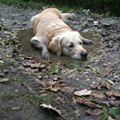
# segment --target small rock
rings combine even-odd
[[[40,76],[37,77],[40,79],[44,78],[40,75]]]
[[[20,110],[20,107],[12,107],[11,110],[15,111],[13,110],[17,111],[15,110]]]
[[[5,74],[4,73],[0,73],[0,77],[5,77]]]
[[[95,21],[93,22],[94,26],[98,26],[99,24],[99,22],[97,21]]]
[[[4,70],[4,74],[8,74],[10,72],[8,70]]]
[[[10,80],[7,78],[2,78],[1,80],[0,78],[0,83],[8,82]]]
[[[92,18],[88,18],[88,20],[87,18],[88,22],[93,22],[95,20]]]
[[[109,27],[117,22],[114,20],[104,20],[100,22],[102,23],[101,24],[105,27]]]
[[[88,16],[90,14],[90,10],[89,9],[86,9],[82,10],[82,12],[83,13]]]

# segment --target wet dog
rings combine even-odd
[[[36,15],[31,18],[31,21],[33,24],[34,35],[31,40],[31,44],[32,46],[41,50],[41,54],[42,58],[49,59],[50,55],[49,50],[53,51],[55,53],[59,56],[62,54],[69,56],[75,59],[86,59],[87,57],[88,52],[87,51],[84,47],[83,49],[83,44],[90,44],[93,42],[81,36],[79,32],[73,30],[63,21],[71,17],[74,17],[74,14],[68,13],[63,13],[57,9],[55,8],[49,8],[45,10],[44,10],[40,13]]]

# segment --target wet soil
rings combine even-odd
[[[88,104],[83,102],[82,105],[80,100],[74,96],[74,91],[85,89],[91,90],[93,94],[94,93],[100,93],[103,95],[111,91],[120,92],[120,19],[113,17],[107,17],[89,12],[86,10],[82,11],[81,14],[76,14],[76,18],[66,21],[73,29],[77,30],[85,37],[94,41],[94,44],[89,46],[83,46],[89,51],[88,60],[86,61],[77,61],[65,56],[58,57],[52,54],[51,59],[47,61],[40,58],[40,54],[38,50],[33,49],[30,45],[30,40],[33,35],[32,32],[32,26],[29,20],[32,16],[40,11],[29,9],[24,9],[18,8],[11,6],[0,5],[0,120],[60,120],[64,119],[69,120],[106,120],[111,117],[114,119],[119,120],[117,113],[114,115],[110,113],[106,112],[106,110],[112,110],[115,108],[120,113],[119,109],[120,105],[120,97],[111,96],[106,96],[106,99],[98,99],[95,101],[92,99],[97,99],[90,96],[81,97],[90,100]],[[53,111],[44,109],[39,105],[44,104],[50,104],[57,109],[61,111],[61,116],[57,114]],[[96,115],[97,113],[94,116],[92,113],[88,114],[87,110],[93,111],[98,109],[103,113]],[[95,105],[89,103],[92,101]],[[95,107],[98,105],[102,107]],[[54,88],[53,90],[51,86]],[[59,89],[56,91],[54,90]]]

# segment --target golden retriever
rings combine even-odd
[[[83,48],[83,44],[85,43],[87,44],[91,43],[91,40],[86,39],[81,36],[79,32],[73,30],[63,21],[66,20],[66,19],[74,16],[74,14],[68,13],[63,13],[57,9],[55,8],[49,8],[45,10],[44,10],[40,13],[36,15],[31,18],[31,21],[33,24],[34,35],[31,40],[31,45],[41,50],[41,56],[46,59],[50,58],[50,54],[48,50],[50,50],[57,54],[59,56],[62,54],[69,56],[75,59],[78,59],[87,58],[87,50]]]

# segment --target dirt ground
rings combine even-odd
[[[102,15],[92,13],[88,10],[83,10],[80,14],[76,14],[76,18],[68,20],[67,22],[73,29],[77,30],[84,36],[94,41],[94,44],[89,46],[85,46],[89,52],[88,61],[77,61],[65,56],[57,57],[54,54],[49,61],[43,60],[40,57],[39,51],[34,50],[30,45],[29,41],[32,36],[32,26],[29,20],[34,15],[40,11],[36,10],[28,9],[23,9],[11,6],[0,5],[0,120],[120,120],[120,19],[115,17],[105,17]],[[77,95],[74,93],[87,89],[85,92],[82,92],[83,95]]]

